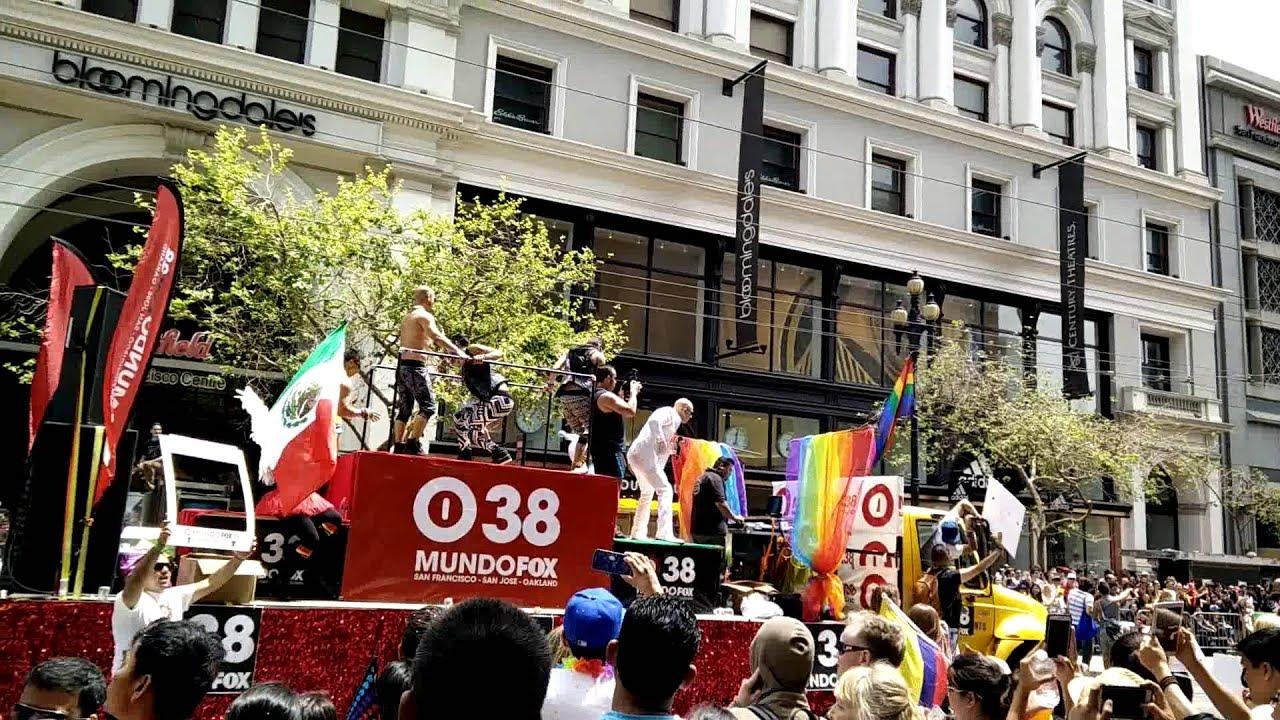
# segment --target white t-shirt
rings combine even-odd
[[[585,674],[562,668],[554,668],[551,672],[550,678],[541,716],[542,720],[599,720],[611,707],[615,683],[614,679],[593,678]]]
[[[121,593],[116,595],[113,605],[112,622],[113,641],[115,646],[112,669],[113,674],[123,666],[124,655],[139,632],[151,623],[159,619],[180,620],[191,604],[197,587],[193,584],[171,586],[159,592],[143,591],[132,610],[126,606]]]

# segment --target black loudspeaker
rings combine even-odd
[[[124,300],[124,294],[102,287],[82,287],[75,290],[68,327],[68,340],[58,387],[47,408],[44,421],[74,424],[78,393],[81,388],[81,349],[84,357],[83,408],[81,424],[101,424],[103,420],[103,390],[106,358]],[[147,362],[143,360],[138,369],[139,377],[145,375]]]
[[[68,474],[71,466],[72,426],[65,423],[44,423],[29,460],[22,489],[12,518],[6,566],[12,589],[18,592],[58,592],[68,495]],[[119,467],[123,468],[124,480],[113,483],[97,507],[85,564],[84,588],[91,593],[100,585],[110,585],[121,532],[128,471],[132,464],[136,432],[128,430],[120,444]],[[77,469],[77,490],[72,500],[71,566],[73,574],[77,564],[88,492],[88,480],[97,469],[97,458],[94,454],[94,439],[101,426],[81,425]]]

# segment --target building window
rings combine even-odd
[[[1267,327],[1259,327],[1259,350],[1261,365],[1260,369],[1261,381],[1265,384],[1275,384],[1280,383],[1280,330]]]
[[[1153,128],[1142,125],[1136,125],[1136,154],[1138,165],[1145,168],[1154,170],[1158,170],[1157,143],[1157,131]]]
[[[1101,260],[1101,242],[1098,206],[1096,202],[1086,201],[1084,206],[1086,218],[1086,224],[1088,235],[1088,243],[1087,258],[1094,260]]]
[[[261,0],[256,48],[257,53],[296,63],[304,61],[310,11],[310,0]]]
[[[1154,91],[1154,71],[1153,54],[1151,50],[1140,47],[1134,47],[1133,54],[1135,86],[1140,89],[1148,91]]]
[[[340,13],[338,41],[335,69],[338,73],[380,83],[385,27],[385,19],[342,8]]]
[[[905,176],[907,165],[905,161],[881,155],[873,155],[871,171],[871,209],[897,215],[906,215],[905,199]]]
[[[677,30],[678,6],[678,0],[631,0],[629,13],[631,18],[640,22],[669,31]]]
[[[758,12],[752,12],[750,22],[750,51],[753,56],[790,66],[792,62],[792,47],[794,23]]]
[[[1257,240],[1280,244],[1280,194],[1274,193],[1255,186],[1254,193],[1255,225]]]
[[[725,408],[720,410],[717,425],[718,439],[734,448],[740,456],[744,467],[762,470],[784,471],[786,468],[790,439],[821,433],[820,421],[816,418],[789,416],[746,410]]]
[[[1043,103],[1043,129],[1051,137],[1065,145],[1074,146],[1073,110],[1049,103]]]
[[[954,81],[954,94],[955,106],[961,115],[983,122],[988,122],[988,87],[986,83],[959,76],[955,76]]]
[[[1255,263],[1257,282],[1257,296],[1251,305],[1267,311],[1280,313],[1280,261],[1275,260],[1260,256],[1255,256]]]
[[[882,281],[841,274],[837,296],[834,368],[836,382],[874,386],[887,386],[893,383],[908,352],[905,343],[897,343],[892,323],[888,317],[898,299],[907,297],[906,287],[883,283]]]
[[[858,10],[891,19],[896,18],[896,0],[862,0]]]
[[[699,361],[703,334],[705,251],[702,247],[601,228],[596,228],[593,251],[600,262],[596,282],[597,312],[600,317],[627,321],[627,349],[650,355]]]
[[[227,6],[226,2],[211,2],[207,0],[175,0],[171,28],[174,33],[215,43],[222,43]]]
[[[978,179],[974,179],[972,183],[971,232],[999,238],[1002,234],[1002,201],[1003,187],[999,184]]]
[[[683,149],[684,103],[639,92],[637,100],[634,151],[636,155],[675,164],[684,164]]]
[[[956,18],[954,28],[954,36],[956,41],[982,48],[988,47],[986,9],[982,0],[960,0],[956,5]]]
[[[1153,335],[1141,334],[1142,352],[1142,381],[1144,387],[1167,392],[1171,390],[1171,380],[1170,343],[1169,338]]]
[[[83,0],[81,9],[91,13],[128,22],[136,22],[138,1],[134,0]]]
[[[895,95],[895,55],[861,45],[858,49],[857,70],[859,85],[864,88],[890,95]]]
[[[725,359],[720,363],[724,367],[797,375],[814,378],[819,377],[821,372],[822,273],[820,269],[762,259],[759,263],[757,293],[758,322],[756,326],[757,342],[768,349],[766,353],[741,355]],[[727,253],[722,266],[722,283],[719,301],[721,338],[735,338],[737,317],[736,292],[737,258]]]
[[[1146,271],[1154,274],[1169,275],[1171,271],[1169,236],[1169,228],[1153,223],[1147,223],[1145,227],[1145,257]]]
[[[1044,45],[1041,57],[1042,69],[1070,76],[1072,66],[1070,36],[1061,22],[1053,18],[1049,18],[1044,21]]]
[[[800,162],[802,143],[802,136],[798,133],[767,126],[764,129],[764,147],[762,169],[762,182],[767,185],[794,191],[800,191]]]
[[[494,122],[545,134],[550,132],[550,106],[553,69],[498,55],[495,65],[495,80],[492,118]]]

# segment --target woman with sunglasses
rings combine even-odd
[[[165,552],[170,535],[170,528],[166,524],[161,527],[157,541],[130,569],[122,591],[113,599],[112,628],[115,649],[112,672],[118,672],[124,663],[124,655],[139,632],[151,623],[159,619],[181,620],[191,604],[214,592],[231,579],[242,562],[256,550],[256,544],[247,552],[234,554],[230,560],[208,577],[197,582],[184,585],[173,585],[174,567]]]
[[[954,659],[948,673],[948,689],[947,696],[950,708],[956,720],[1004,720],[1010,704],[1009,693],[1013,680],[996,661],[978,654],[962,653]]]

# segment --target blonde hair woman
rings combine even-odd
[[[842,675],[835,690],[836,701],[829,714],[830,720],[923,720],[923,714],[912,697],[909,688],[898,670],[887,663],[878,662],[870,665],[852,668]]]

